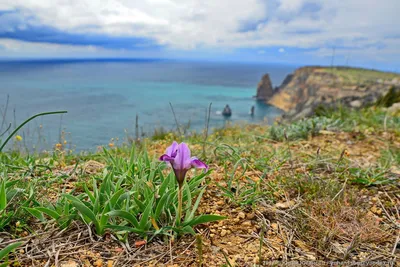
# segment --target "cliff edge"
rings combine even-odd
[[[328,67],[302,67],[286,77],[281,86],[274,90],[265,90],[262,100],[281,109],[286,112],[286,117],[297,118],[308,116],[313,114],[315,108],[322,105],[326,107],[335,105],[339,103],[354,108],[359,108],[375,102],[382,96],[386,94],[390,88],[394,87],[400,90],[400,74],[377,71],[357,68],[341,67],[330,68]],[[265,74],[257,89],[257,96],[260,89],[260,85],[264,84],[267,80]]]

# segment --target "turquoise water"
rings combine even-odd
[[[0,62],[0,107],[4,110],[7,97],[9,94],[9,106],[6,118],[7,122],[18,123],[28,116],[44,111],[67,110],[67,115],[42,118],[32,123],[23,130],[29,146],[38,142],[39,136],[46,145],[56,144],[59,140],[60,128],[68,133],[67,138],[76,150],[93,150],[99,145],[109,144],[110,138],[124,138],[127,134],[134,135],[135,117],[139,116],[140,131],[151,135],[155,128],[175,129],[176,127],[169,103],[171,101],[180,124],[190,123],[191,129],[198,130],[204,128],[206,108],[212,102],[212,110],[210,123],[211,127],[222,127],[226,121],[219,113],[227,103],[231,106],[233,114],[229,120],[233,122],[249,121],[253,123],[263,123],[266,117],[270,123],[280,112],[276,108],[256,102],[252,98],[256,91],[256,87],[262,75],[269,72],[274,85],[279,85],[287,74],[293,71],[295,67],[289,66],[235,63],[183,62],[155,60],[77,61],[48,61]],[[255,117],[249,116],[249,111],[252,105],[256,106]],[[39,134],[39,125],[43,125]]]

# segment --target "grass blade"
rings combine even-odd
[[[205,214],[206,215],[201,215],[195,218],[194,219],[183,224],[183,226],[194,226],[196,225],[205,223],[210,222],[226,219],[226,217],[217,215]]]

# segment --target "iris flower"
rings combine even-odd
[[[208,170],[208,166],[197,158],[195,157],[191,157],[191,152],[188,146],[184,143],[179,144],[174,141],[172,145],[166,149],[166,153],[159,158],[162,161],[169,162],[173,169],[177,180],[180,187],[181,187],[184,181],[187,171],[193,167],[203,169]]]
[[[189,147],[184,143],[179,144],[174,141],[172,145],[166,149],[166,153],[162,155],[159,159],[162,161],[170,163],[173,169],[176,178],[178,182],[178,222],[180,222],[182,211],[182,186],[184,182],[187,171],[193,167],[203,169],[208,170],[208,166],[197,158],[195,157],[191,157],[191,153]]]

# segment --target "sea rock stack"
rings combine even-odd
[[[262,79],[259,83],[257,89],[257,93],[255,97],[257,100],[262,101],[267,101],[272,97],[274,93],[274,88],[273,90],[272,84],[270,79],[269,74],[265,74],[262,78]]]

